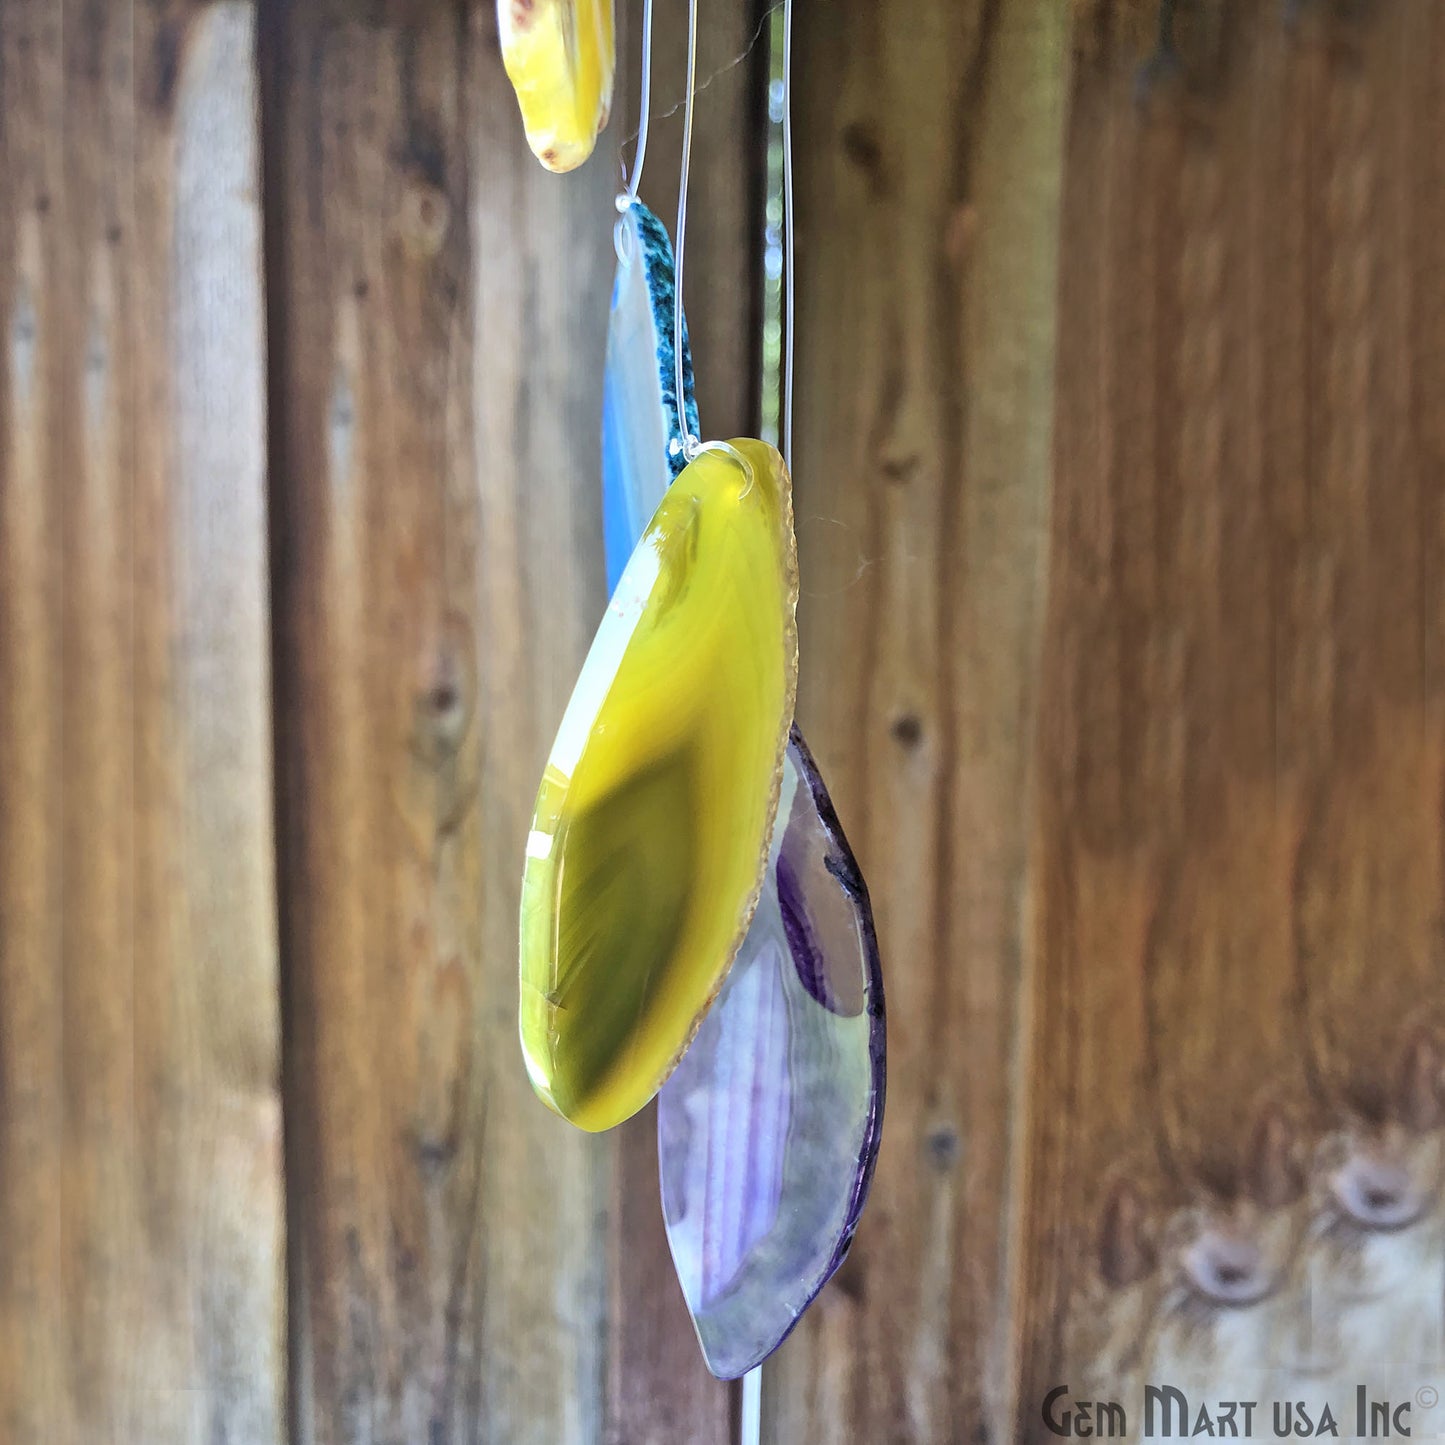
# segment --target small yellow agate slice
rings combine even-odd
[[[612,95],[615,61],[613,0],[496,0],[502,60],[518,97],[528,144],[543,165],[553,172],[569,172],[587,160],[608,118]]]
[[[687,1046],[728,971],[755,909],[767,859],[796,687],[796,560],[789,477],[778,451],[757,440],[739,440],[699,455],[669,488],[622,575],[565,712],[541,783],[526,851],[520,923],[520,1033],[531,1082],[548,1106],[584,1130],[601,1131],[628,1119],[653,1097]]]

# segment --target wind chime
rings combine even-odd
[[[755,438],[701,441],[682,297],[689,161],[696,82],[696,0],[689,0],[688,58],[675,262],[665,226],[637,199],[648,137],[652,0],[645,0],[639,138],[631,179],[617,199],[616,258],[604,381],[602,527],[611,595],[545,765],[525,854],[520,923],[520,1035],[529,1077],[542,1101],[577,1127],[594,1132],[620,1125],[657,1096],[662,1207],[672,1256],[708,1369],[721,1379],[743,1377],[778,1347],[846,1255],[865,1201],[880,1140],[885,1076],[882,978],[868,893],[814,761],[795,724],[798,578],[789,468],[777,449]],[[502,51],[532,150],[549,170],[570,171],[588,158],[610,111],[615,54],[613,0],[497,0]],[[783,114],[786,286],[783,453],[791,453],[793,318],[790,0],[785,0]]]

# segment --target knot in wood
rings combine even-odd
[[[407,181],[402,202],[402,229],[403,241],[409,255],[418,260],[429,260],[436,256],[444,241],[450,220],[450,203],[445,193],[438,187],[415,175]]]
[[[475,692],[475,680],[470,651],[463,643],[465,628],[452,623],[431,652],[413,699],[413,744],[416,755],[431,766],[439,766],[457,753],[466,734],[472,716]]]

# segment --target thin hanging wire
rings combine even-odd
[[[694,460],[700,449],[699,439],[687,427],[685,410],[681,403],[685,395],[683,358],[684,334],[683,280],[689,173],[695,103],[696,75],[697,0],[689,0],[688,21],[688,46],[683,139],[680,170],[675,252],[674,354],[676,394],[683,423],[683,454],[687,461]]]
[[[782,122],[784,212],[784,363],[782,425],[782,454],[791,473],[793,458],[792,448],[795,332],[794,239],[794,187],[792,137],[792,26],[793,0],[784,0],[783,39]]]
[[[653,0],[644,0],[638,140],[630,179],[614,200],[619,213],[625,214],[637,200],[646,157],[650,117],[652,44],[653,34]]]
[[[739,1420],[739,1445],[760,1445],[761,1429],[761,1404],[762,1366],[760,1365],[745,1373],[742,1384],[742,1396]]]
[[[794,209],[791,108],[792,46],[792,0],[784,0],[783,32],[782,125],[784,211],[783,217],[784,237],[783,271],[784,285],[784,350],[781,442],[784,461],[791,472],[792,464],[792,432],[794,353]],[[739,1445],[761,1445],[761,1423],[762,1366],[758,1365],[744,1375],[739,1420]]]

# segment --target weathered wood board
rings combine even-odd
[[[284,1253],[264,462],[266,437],[259,163],[250,4],[88,5],[9,0],[0,9],[0,750],[0,1436],[13,1441],[228,1441],[274,1445],[284,1437]]]
[[[1017,1434],[1045,1438],[1038,1403],[1052,1384],[1137,1407],[1145,1380],[1174,1382],[1195,1398],[1351,1402],[1355,1382],[1410,1392],[1442,1369],[1441,1171],[1442,869],[1445,461],[1439,408],[1445,261],[1439,136],[1445,120],[1445,30],[1434,8],[1386,3],[1349,17],[1327,7],[1237,6],[1226,27],[1181,26],[1178,53],[1144,67],[1098,23],[1085,26],[1071,95],[1063,208],[1055,483],[1035,781],[1031,1018],[1015,1287],[1023,1378]]]
[[[279,13],[266,47],[270,227],[274,534],[283,946],[286,950],[296,1438],[318,1442],[478,1439],[549,1442],[600,1438],[603,1392],[608,1143],[572,1132],[533,1100],[521,1063],[515,1026],[517,887],[533,788],[601,598],[601,554],[594,544],[600,375],[612,250],[608,175],[597,166],[566,184],[544,174],[524,149],[489,7],[397,7],[361,17],[348,5],[296,4]]]
[[[884,1138],[869,1206],[848,1262],[765,1374],[769,1440],[954,1441],[1004,1417],[1009,1364],[1002,1246],[1010,1214],[1010,1129],[1019,1102],[1018,1045],[1031,763],[1029,744],[1045,586],[1058,213],[1067,25],[1061,8],[1010,3],[927,7],[860,2],[797,9],[798,286],[796,496],[802,578],[800,716],[872,891],[886,976],[890,1076]]]

